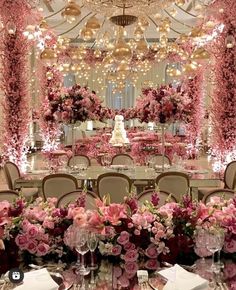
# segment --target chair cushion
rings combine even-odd
[[[21,191],[22,195],[27,199],[25,200],[30,200],[32,198],[34,199],[38,197],[39,189],[37,188],[21,188],[20,193]]]

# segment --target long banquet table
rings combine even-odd
[[[66,168],[59,172],[64,173],[68,173],[74,176],[79,180],[84,181],[96,181],[99,175],[110,172],[118,172],[122,173],[126,175],[130,178],[132,182],[136,181],[137,183],[145,181],[154,184],[156,177],[162,172],[145,166],[125,167],[114,166],[113,167],[91,166],[84,170],[73,170]],[[175,168],[170,168],[165,170],[180,171],[189,174],[191,191],[194,197],[197,197],[198,187],[220,187],[221,183],[220,177],[211,172],[206,171],[202,170],[178,170]],[[16,188],[27,187],[35,187],[42,188],[42,181],[43,177],[50,174],[49,170],[34,170],[29,172],[23,177],[16,180],[15,185]]]

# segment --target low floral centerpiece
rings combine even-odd
[[[57,199],[48,198],[45,202],[40,197],[32,203],[27,203],[21,196],[12,204],[5,201],[0,203],[0,242],[1,248],[0,255],[6,259],[5,253],[13,252],[12,241],[15,245],[15,255],[19,254],[27,264],[40,258],[43,261],[62,261],[68,263],[76,259],[75,246],[75,234],[82,229],[98,234],[99,240],[97,251],[101,259],[108,259],[123,269],[127,279],[135,276],[138,269],[156,270],[163,261],[184,264],[194,262],[197,258],[211,255],[205,244],[200,246],[197,233],[201,230],[208,232],[219,232],[224,234],[222,251],[232,259],[236,259],[236,197],[229,200],[219,197],[214,198],[206,204],[200,202],[192,201],[189,195],[185,195],[180,203],[167,202],[159,207],[159,191],[155,189],[150,200],[141,205],[133,194],[125,198],[122,204],[109,203],[107,199],[102,200],[97,199],[96,203],[97,209],[91,210],[85,210],[86,190],[82,193],[74,203],[61,207],[57,207]],[[0,268],[1,272],[6,271],[6,267],[11,268],[11,263],[5,263],[5,267]],[[4,242],[6,249],[2,248]]]

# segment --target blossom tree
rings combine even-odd
[[[235,43],[236,37],[236,24],[235,20],[236,2],[235,0],[218,0],[211,6],[212,11],[217,11],[210,17],[213,17],[221,23],[224,24],[223,32],[219,35],[215,42],[210,47],[215,59],[214,67],[215,77],[215,84],[212,99],[212,109],[211,107],[212,115],[213,134],[212,147],[213,151],[224,161],[228,162],[236,157],[236,67],[235,63],[236,47]]]
[[[3,146],[4,158],[12,161],[18,165],[23,170],[25,165],[27,149],[26,144],[28,132],[28,127],[30,119],[30,114],[28,87],[28,64],[29,44],[23,34],[23,32],[27,24],[27,20],[30,16],[30,20],[33,24],[34,18],[34,13],[26,0],[16,0],[12,1],[4,0],[0,0],[0,15],[5,28],[2,32],[1,47],[1,62],[2,66],[1,89],[4,95],[3,102],[3,130],[2,134],[3,138]]]
[[[184,89],[186,93],[191,100],[191,110],[192,114],[190,122],[187,125],[188,136],[189,142],[191,146],[191,151],[196,149],[197,146],[199,141],[202,127],[203,113],[203,78],[204,70],[201,66],[197,70],[195,75],[191,78],[187,76],[183,83]]]

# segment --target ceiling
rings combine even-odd
[[[43,14],[49,25],[55,31],[57,35],[61,35],[72,39],[76,42],[80,42],[80,31],[90,17],[94,15],[98,18],[102,26],[100,30],[97,34],[102,33],[108,31],[112,34],[114,29],[114,25],[110,22],[108,17],[104,17],[104,15],[97,13],[92,12],[83,6],[82,0],[77,0],[77,4],[81,7],[81,13],[80,17],[76,23],[70,24],[65,21],[61,15],[61,13],[66,4],[66,0],[56,0],[49,3],[45,0],[41,0],[41,6],[43,10]],[[197,12],[195,9],[197,0],[188,0],[188,3],[180,7],[181,6],[174,5],[166,9],[159,12],[157,12],[161,14],[165,17],[169,17],[171,21],[171,26],[169,34],[169,38],[177,38],[180,34],[185,33],[189,33],[194,25],[195,26],[198,20],[197,16]],[[146,39],[150,42],[155,42],[159,37],[159,33],[156,28],[158,25],[158,19],[154,16],[144,15],[149,21],[150,24],[145,33]],[[134,24],[127,27],[128,37],[133,37],[132,33],[133,33],[135,25]],[[173,16],[172,11],[174,8],[177,12],[175,16]],[[99,37],[96,34],[95,37]]]

